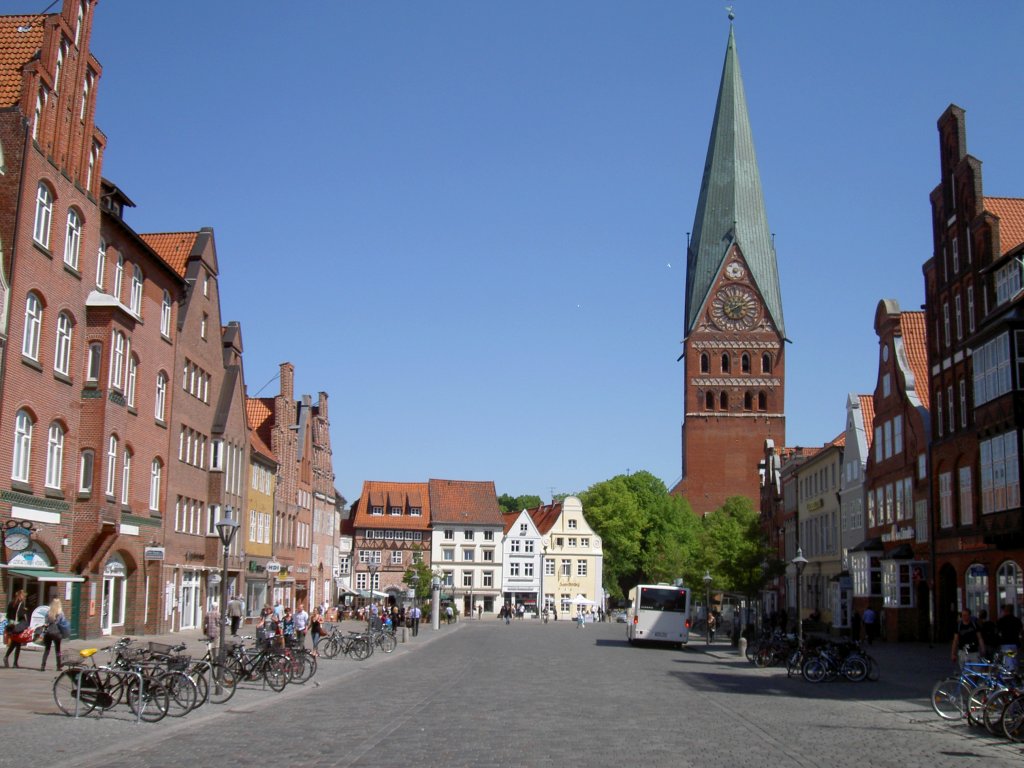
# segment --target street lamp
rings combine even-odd
[[[432,597],[431,614],[431,622],[434,630],[439,630],[440,622],[440,595],[441,577],[434,573],[431,580]]]
[[[218,654],[220,661],[224,662],[225,640],[225,625],[226,617],[225,613],[228,573],[228,564],[229,548],[239,528],[238,522],[229,518],[225,518],[215,523],[216,530],[223,546],[223,562],[220,587],[220,610]]]
[[[372,613],[371,606],[373,605],[374,591],[374,578],[379,568],[375,565],[371,564],[368,567],[368,591],[369,601],[366,609],[368,630],[373,628],[372,625]]]
[[[708,569],[707,569],[703,579],[706,589],[706,645],[710,645],[711,641],[711,614],[710,587],[713,579]]]
[[[542,553],[540,573],[540,582],[538,606],[538,618],[542,618],[546,609],[546,602],[544,592],[544,575],[546,564],[547,545],[545,543],[542,547]]]
[[[803,646],[803,627],[801,611],[802,594],[802,572],[809,561],[802,555],[802,548],[798,548],[797,553],[791,562],[795,566],[797,579],[796,584],[796,608],[797,616],[798,644],[801,649]]]

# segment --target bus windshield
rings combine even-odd
[[[640,596],[639,605],[640,610],[649,610],[673,612],[687,612],[687,594],[685,589],[666,587],[661,588],[655,587],[642,587]]]

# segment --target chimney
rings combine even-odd
[[[280,387],[280,396],[290,403],[294,398],[294,365],[288,362],[280,364],[280,373],[279,377]]]

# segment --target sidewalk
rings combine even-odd
[[[7,724],[38,714],[48,714],[58,711],[52,697],[53,682],[57,674],[54,653],[48,658],[46,671],[40,671],[43,650],[41,645],[29,644],[21,648],[19,668],[0,668],[0,722]],[[197,658],[206,653],[206,645],[200,639],[202,633],[196,629],[182,632],[153,635],[131,636],[141,644],[153,642],[171,645],[186,644],[185,653]],[[120,635],[85,640],[75,639],[62,642],[62,653],[66,659],[76,657],[79,651],[88,648],[108,648],[120,639]],[[346,620],[326,626],[339,626],[344,631],[360,631],[366,628],[365,622]],[[413,640],[407,630],[406,642],[412,645],[423,642],[425,634],[433,634],[428,623],[421,625],[420,637]],[[96,658],[99,664],[106,663],[109,657],[101,652]],[[253,627],[242,627],[241,636],[252,635]],[[402,648],[402,632],[398,629],[399,648]],[[307,636],[306,646],[311,648],[311,642]]]

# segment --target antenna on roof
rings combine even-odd
[[[725,7],[728,13],[728,17],[731,23],[735,18],[734,7],[731,5]]]
[[[24,33],[30,31],[32,28],[32,24],[36,19],[41,18],[55,5],[61,0],[53,0],[44,10],[35,16],[31,17],[26,23],[16,28],[19,33]]]
[[[277,373],[256,392],[252,397],[256,397],[268,386],[274,381],[279,378],[280,374],[281,373]]]

